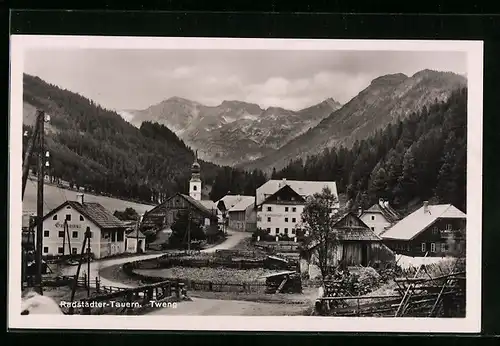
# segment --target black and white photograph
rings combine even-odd
[[[482,121],[482,72],[483,46],[481,41],[226,39],[12,35],[11,40],[9,279],[9,327],[44,329],[110,329],[282,331],[480,332],[481,307]]]

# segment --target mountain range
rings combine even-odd
[[[200,158],[222,165],[234,165],[260,158],[271,154],[296,137],[319,124],[325,117],[341,107],[340,103],[330,98],[320,103],[298,111],[294,111],[278,107],[270,107],[263,110],[259,105],[235,100],[229,101],[223,101],[219,106],[207,106],[194,101],[178,97],[172,97],[144,110],[135,110],[117,111],[123,118],[138,127],[145,121],[157,122],[168,127],[188,145],[193,149],[198,149]]]
[[[343,146],[349,148],[356,142],[367,138],[376,131],[384,128],[389,124],[407,118],[410,114],[418,111],[436,102],[446,101],[454,90],[467,86],[467,80],[464,76],[449,72],[443,72],[428,70],[421,70],[410,77],[401,73],[382,76],[375,79],[363,90],[350,101],[319,122],[317,126],[311,128],[304,133],[296,137],[278,149],[261,158],[239,165],[246,169],[261,169],[268,173],[274,168],[278,170],[286,166],[289,162],[300,158],[305,159],[309,156],[321,153],[326,148]]]

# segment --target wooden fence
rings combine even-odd
[[[181,301],[186,292],[185,287],[183,283],[169,280],[165,280],[153,284],[145,285],[133,288],[126,288],[100,285],[99,279],[91,280],[91,285],[95,284],[96,293],[89,297],[76,302],[64,311],[67,314],[141,314],[148,310],[174,303]],[[79,286],[87,287],[87,283],[86,278],[82,278],[77,281]]]

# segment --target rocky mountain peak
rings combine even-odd
[[[402,73],[398,73],[394,74],[389,74],[382,76],[376,78],[372,80],[371,85],[394,85],[394,86],[399,84],[408,78],[408,76]]]

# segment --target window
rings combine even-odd
[[[296,218],[292,218],[292,222],[295,223],[296,222]]]
[[[73,231],[72,234],[72,238],[78,238],[78,232],[77,231]]]
[[[288,234],[288,228],[285,228],[284,231],[285,234]]]
[[[194,192],[195,191],[197,191],[197,187],[195,184],[193,187]]]
[[[371,218],[372,221],[375,220],[375,216],[372,215]]]
[[[49,237],[49,231],[48,230],[44,230],[44,234],[43,232],[44,236],[45,237]]]
[[[406,247],[406,249],[409,253],[410,249],[410,244],[407,244]]]
[[[289,211],[289,207],[285,207],[285,212],[288,212]]]
[[[292,210],[292,212],[296,212],[296,207],[293,207]]]
[[[295,234],[295,229],[294,230],[292,227],[291,234]]]
[[[43,250],[44,253],[48,253],[49,251],[48,247],[44,247]]]
[[[58,233],[58,237],[63,238],[64,238],[64,231],[59,231]]]
[[[67,206],[66,209],[71,209],[71,207],[69,206]]]
[[[271,217],[267,217],[267,222],[271,222]]]
[[[288,222],[289,219],[287,218],[289,217],[285,218],[285,222]]]
[[[272,211],[272,207],[268,206],[267,209],[268,212],[271,212]]]
[[[446,243],[442,243],[441,246],[442,251],[447,251],[448,249],[448,244]]]
[[[430,247],[431,252],[434,252],[432,253],[436,252],[436,244],[435,243],[431,243],[431,249]]]
[[[451,231],[452,229],[452,225],[451,224],[447,224],[446,226],[446,230]]]
[[[58,247],[58,254],[63,254],[63,247]]]
[[[71,214],[66,214],[65,219],[65,220],[70,221],[71,221]]]
[[[72,254],[75,255],[77,254],[77,248],[72,248]]]
[[[370,230],[375,231],[375,228],[373,227],[370,228],[372,229]]]
[[[57,220],[58,219],[57,214],[55,214],[52,219],[55,220]]]
[[[438,227],[433,227],[432,232],[434,235],[438,234]]]
[[[79,221],[84,221],[84,218],[81,214],[79,218],[81,220]]]
[[[111,237],[111,241],[114,242],[116,241],[116,232],[112,232]]]
[[[122,231],[118,231],[117,236],[117,241],[123,241],[124,239],[124,232]]]
[[[421,252],[426,252],[426,243],[421,243]]]
[[[267,233],[270,233],[271,232],[271,228],[267,228]]]
[[[280,229],[278,228],[276,228],[276,234],[279,234]]]

